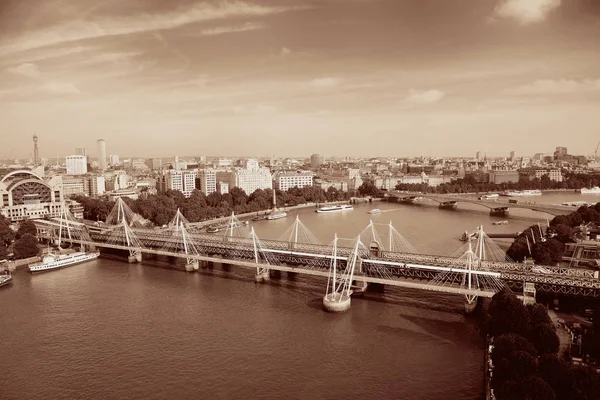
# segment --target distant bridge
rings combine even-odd
[[[454,194],[433,194],[395,191],[390,193],[390,196],[395,197],[400,202],[411,203],[420,198],[428,199],[436,202],[440,204],[440,208],[455,208],[458,203],[467,203],[479,205],[488,208],[491,215],[507,215],[509,208],[516,208],[533,210],[549,214],[554,216],[568,214],[576,210],[576,209],[570,206],[536,203],[537,202],[519,200],[515,203],[511,203],[508,199],[501,198],[495,199],[480,199],[476,197],[463,196]]]

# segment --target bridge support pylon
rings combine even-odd
[[[331,312],[342,312],[346,311],[350,308],[351,304],[352,285],[355,268],[358,261],[360,264],[358,248],[361,245],[360,236],[358,237],[353,251],[348,258],[346,264],[346,268],[339,278],[337,272],[337,246],[338,238],[336,234],[333,244],[333,253],[332,262],[328,279],[326,295],[323,298],[323,305],[325,310]]]

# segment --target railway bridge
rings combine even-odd
[[[328,279],[323,301],[325,308],[331,311],[343,311],[349,307],[352,294],[363,292],[369,284],[387,285],[437,291],[464,295],[466,309],[473,309],[478,297],[490,297],[506,286],[521,293],[525,302],[535,301],[535,292],[600,297],[600,282],[597,271],[523,264],[507,261],[505,253],[479,228],[477,239],[466,243],[451,256],[421,254],[390,224],[376,224],[372,222],[355,237],[343,238],[336,235],[331,243],[322,245],[298,217],[279,240],[264,240],[259,238],[254,230],[242,223],[232,214],[225,230],[221,235],[194,232],[179,210],[166,229],[151,229],[141,226],[142,219],[119,200],[104,225],[77,221],[64,206],[60,218],[35,221],[39,237],[60,243],[67,243],[125,254],[130,262],[140,262],[143,256],[163,256],[175,258],[189,272],[217,264],[222,264],[254,269],[256,282],[269,281],[272,271],[318,276]]]

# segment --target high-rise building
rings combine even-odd
[[[87,156],[79,155],[66,156],[66,171],[68,175],[83,175],[87,173]]]
[[[76,155],[87,156],[86,152],[86,148],[82,147],[75,149],[75,153]]]
[[[102,139],[97,140],[98,158],[98,168],[101,170],[106,170],[107,168],[106,142]]]
[[[109,162],[111,166],[119,166],[120,164],[120,160],[118,155],[110,155],[109,158]]]
[[[272,176],[270,171],[268,168],[260,167],[257,160],[253,159],[249,159],[246,164],[246,168],[235,171],[234,178],[234,184],[229,186],[234,186],[244,190],[245,193],[249,195],[259,189],[272,189],[273,185]]]
[[[481,158],[481,153],[482,152],[478,151],[476,153],[476,159],[478,162]]]
[[[188,198],[196,187],[196,182],[198,175],[198,170],[174,170],[174,169],[166,172],[161,178],[161,188],[164,190],[173,190],[182,192]]]
[[[511,151],[510,154],[510,161],[514,161],[515,159],[515,151]]]
[[[311,155],[311,167],[314,168],[318,168],[319,166],[324,164],[325,162],[324,156],[320,154],[315,154]]]
[[[33,163],[34,165],[38,165],[40,160],[39,161],[38,147],[37,145],[38,139],[37,135],[33,135],[34,149],[34,156]]]

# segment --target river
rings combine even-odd
[[[15,272],[13,284],[0,289],[0,368],[3,374],[0,397],[4,399],[248,399],[328,399],[351,398],[376,399],[479,399],[482,393],[483,347],[473,323],[462,315],[463,303],[461,297],[413,290],[386,288],[386,292],[353,299],[351,310],[339,315],[326,313],[320,308],[326,282],[316,278],[270,280],[269,284],[254,284],[252,271],[232,269],[192,274],[148,266],[101,259],[89,263],[32,277],[23,268]],[[422,253],[451,254],[463,245],[458,239],[462,232],[483,225],[487,232],[513,232],[522,230],[534,221],[546,222],[544,214],[516,209],[508,225],[491,226],[492,217],[479,206],[459,204],[459,211],[440,210],[436,207],[378,203],[358,206],[352,211],[328,215],[317,214],[311,209],[297,211],[300,219],[322,243],[330,243],[335,232],[341,237],[355,238],[371,219],[376,223],[391,223]],[[277,240],[291,225],[296,215],[293,211],[286,219],[252,223],[260,237]],[[534,200],[551,203],[567,201],[600,201],[600,196],[584,196],[572,193],[542,195]],[[366,212],[376,207],[387,211],[373,216]],[[503,248],[511,241],[501,242]]]

